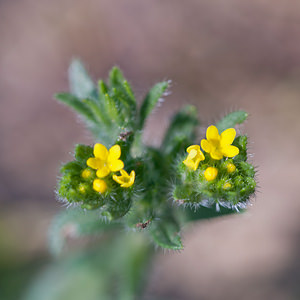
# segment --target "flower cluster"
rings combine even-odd
[[[121,149],[119,145],[114,145],[108,150],[104,145],[97,143],[94,147],[94,157],[89,157],[86,163],[90,167],[96,170],[96,176],[99,177],[95,179],[93,183],[93,189],[98,192],[103,193],[107,190],[107,186],[106,182],[102,179],[108,176],[112,172],[116,172],[120,171],[121,176],[113,175],[113,180],[118,183],[119,183],[121,187],[127,188],[133,185],[135,178],[135,172],[133,169],[129,175],[124,169],[124,164],[122,160],[120,160],[121,154]]]
[[[231,145],[235,139],[236,133],[235,128],[230,128],[223,131],[220,136],[217,128],[213,124],[207,128],[206,135],[206,139],[201,139],[201,146],[204,151],[210,154],[211,159],[216,160],[220,160],[224,157],[229,157],[231,158],[239,154],[239,148],[235,146]],[[183,162],[187,167],[195,171],[198,167],[201,161],[205,160],[205,157],[201,150],[199,145],[193,145],[187,148],[188,156]],[[207,181],[213,180],[217,177],[218,169],[214,167],[208,167],[204,173],[204,175]]]
[[[229,128],[219,134],[218,128],[212,125],[207,128],[206,135],[206,139],[202,139],[200,145],[192,145],[187,148],[188,155],[178,166],[179,183],[175,185],[173,192],[173,196],[178,203],[211,206],[214,202],[230,208],[244,207],[252,193],[254,193],[256,185],[254,178],[255,174],[254,167],[247,162],[247,136],[241,136],[236,139],[236,130],[233,128]]]
[[[104,145],[97,143],[93,147],[82,145],[77,145],[75,149],[75,160],[63,165],[61,169],[62,176],[58,185],[58,194],[61,200],[71,203],[76,203],[81,204],[81,208],[94,209],[99,207],[108,206],[113,203],[116,196],[126,202],[125,198],[129,204],[131,189],[135,181],[135,171],[133,170],[128,174],[124,169],[124,162],[120,159],[121,155],[121,149],[120,145],[114,145],[108,150]]]

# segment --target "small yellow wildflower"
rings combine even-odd
[[[218,173],[218,169],[214,167],[209,167],[205,170],[204,175],[204,176],[207,181],[211,181],[215,179],[217,177]]]
[[[236,166],[232,163],[228,163],[226,167],[227,168],[227,172],[230,173],[231,173],[235,172],[236,168]]]
[[[81,174],[82,178],[87,179],[91,177],[92,175],[92,171],[89,169],[87,168],[83,170]]]
[[[236,135],[236,132],[234,128],[230,128],[223,131],[220,136],[218,130],[214,125],[207,127],[206,136],[207,139],[201,139],[201,146],[204,151],[210,154],[211,158],[218,160],[222,160],[223,156],[228,157],[233,157],[239,154],[239,149],[235,146],[231,145],[233,142]]]
[[[189,153],[187,157],[183,162],[187,167],[195,171],[198,167],[200,162],[201,161],[205,159],[204,155],[200,149],[200,146],[198,145],[192,145],[187,148],[187,152]]]
[[[93,182],[93,189],[98,192],[100,193],[104,193],[107,189],[107,185],[105,181],[101,179],[95,179]]]
[[[226,190],[231,188],[232,187],[231,183],[227,182],[223,185],[223,189],[225,189]]]
[[[80,184],[78,188],[79,192],[83,194],[84,194],[86,190],[84,185],[82,184]]]
[[[121,155],[121,149],[119,145],[116,145],[112,146],[108,151],[107,149],[104,145],[97,143],[94,147],[94,156],[96,157],[89,158],[87,161],[87,165],[92,168],[97,170],[96,175],[100,178],[106,177],[110,172],[116,172],[122,169],[123,169],[124,165],[123,161],[119,159]]]
[[[113,175],[113,180],[120,184],[120,186],[126,188],[132,186],[135,180],[135,172],[133,169],[130,174],[130,176],[124,169],[120,170],[121,174],[121,176]]]

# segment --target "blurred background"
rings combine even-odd
[[[0,248],[0,299],[19,299],[31,281],[50,260],[47,248],[47,229],[54,214],[62,208],[55,200],[54,190],[60,164],[71,159],[70,153],[75,143],[91,143],[92,139],[71,111],[53,100],[53,93],[68,90],[67,69],[73,56],[83,60],[94,79],[105,78],[113,65],[118,65],[132,84],[140,101],[151,85],[163,79],[172,79],[172,93],[150,119],[145,134],[148,142],[158,145],[171,116],[177,109],[188,103],[196,105],[204,127],[233,109],[245,109],[251,115],[241,131],[250,135],[250,150],[254,155],[253,161],[259,168],[258,178],[260,187],[253,205],[246,214],[196,224],[185,229],[184,238],[185,250],[180,253],[157,253],[147,288],[147,294],[168,299],[300,299],[300,265],[299,254],[300,240],[299,157],[300,135],[300,1],[263,0],[244,1],[234,0],[154,0],[150,1],[128,0],[111,1],[107,0],[14,0],[0,0]]]

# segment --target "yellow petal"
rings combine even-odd
[[[120,170],[124,168],[124,164],[123,161],[119,160],[113,160],[115,161],[111,161],[109,164],[109,169],[113,172],[119,171]]]
[[[120,172],[123,177],[129,177],[129,174],[123,169],[121,169]]]
[[[204,151],[208,153],[210,153],[211,149],[212,148],[210,143],[205,139],[202,139],[201,142],[201,146]]]
[[[103,145],[99,143],[98,143],[94,145],[94,155],[95,157],[100,159],[106,161],[108,156],[108,152],[107,148]]]
[[[122,176],[113,175],[113,177],[112,177],[114,181],[115,181],[120,184],[123,184],[123,181],[121,180]]]
[[[104,180],[99,179],[95,179],[93,182],[93,189],[98,192],[100,193],[104,193],[107,189],[107,185]]]
[[[236,135],[236,131],[234,128],[230,128],[226,130],[221,133],[221,142],[220,140],[221,146],[230,145],[231,145],[234,140],[234,139]]]
[[[103,162],[98,158],[89,158],[87,161],[87,166],[88,166],[94,169],[98,169],[102,167],[103,166]]]
[[[221,160],[223,157],[223,153],[217,150],[213,150],[215,151],[211,151],[210,154],[211,158],[215,159],[216,160]]]
[[[217,128],[213,125],[212,125],[208,127],[206,132],[206,136],[208,141],[211,140],[219,140],[220,138],[220,136]]]
[[[229,146],[222,148],[222,152],[224,156],[229,157],[233,157],[239,154],[239,148],[238,148],[235,146],[229,145],[231,146]]]
[[[192,149],[189,153],[187,159],[187,160],[191,160],[195,158],[197,156],[198,152],[196,150]]]
[[[199,156],[199,160],[201,161],[205,160],[205,157],[202,151],[200,150],[198,154]]]
[[[193,150],[200,151],[200,146],[198,145],[192,145],[187,148],[187,152],[190,153],[192,149]]]
[[[129,178],[128,182],[124,182],[121,186],[122,187],[129,187],[133,185],[135,180],[135,172],[136,171],[132,170],[129,176]]]
[[[198,167],[193,160],[191,160],[187,159],[182,162],[190,169],[195,171],[197,168]]]
[[[130,180],[132,181],[133,180],[134,182],[135,178],[135,172],[133,169],[130,174]]]
[[[110,161],[114,160],[118,160],[120,158],[121,154],[121,149],[119,145],[115,145],[113,146],[109,149],[108,160]]]
[[[110,169],[106,166],[101,167],[103,168],[98,169],[96,173],[97,177],[102,178],[106,177],[110,172]]]

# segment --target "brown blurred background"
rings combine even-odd
[[[40,260],[47,258],[47,229],[52,217],[61,207],[55,200],[54,191],[60,162],[68,161],[74,144],[92,141],[72,112],[53,100],[53,93],[68,90],[67,69],[72,57],[79,57],[85,62],[94,79],[106,77],[112,65],[119,65],[135,89],[139,101],[152,84],[162,79],[173,79],[172,92],[163,105],[150,119],[146,133],[147,139],[158,145],[162,135],[160,128],[167,126],[170,116],[185,103],[195,104],[199,109],[199,116],[205,126],[232,109],[241,108],[250,112],[248,123],[240,129],[250,135],[254,163],[259,166],[259,180],[260,188],[253,206],[247,214],[196,224],[191,228],[187,228],[184,236],[185,250],[179,254],[158,254],[147,290],[149,294],[176,299],[300,299],[300,263],[299,258],[300,236],[299,162],[300,96],[300,1],[260,0],[249,1],[227,0],[154,0],[150,1],[130,0],[111,1],[107,0],[51,0],[0,0],[0,234],[0,277],[6,278],[6,285],[27,286],[27,264],[38,270]]]

